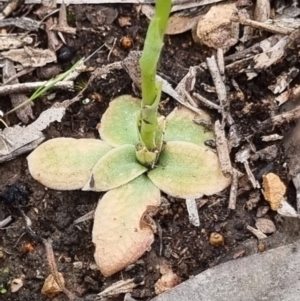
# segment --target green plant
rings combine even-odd
[[[67,24],[71,25],[69,26],[74,26],[75,28],[76,24],[76,20],[74,12],[70,11],[68,11],[67,14]]]
[[[49,188],[63,190],[77,189],[99,191],[107,191],[99,201],[94,217],[93,240],[95,247],[95,260],[102,273],[107,277],[122,269],[136,260],[150,247],[154,239],[154,229],[150,219],[160,204],[161,191],[178,198],[195,198],[216,193],[227,187],[232,180],[222,174],[216,153],[204,145],[204,141],[214,137],[213,133],[194,123],[195,113],[183,108],[176,108],[168,117],[160,116],[157,111],[161,93],[161,83],[155,82],[156,67],[161,51],[163,37],[170,9],[170,0],[157,0],[156,13],[150,24],[145,43],[143,55],[140,61],[142,72],[143,101],[125,94],[113,100],[102,117],[99,132],[102,140],[87,139],[57,138],[44,143],[28,156],[29,171],[34,178]],[[203,111],[202,119],[210,119]]]
[[[6,113],[5,115],[11,114],[13,112],[19,109],[29,103],[35,100],[53,88],[53,86],[57,83],[62,81],[70,74],[78,68],[83,62],[87,60],[81,59],[80,59],[69,69],[65,72],[59,75],[55,78],[49,80],[44,84],[40,87],[36,89],[30,97],[30,98]]]
[[[83,58],[80,59],[72,66],[66,71],[64,73],[60,74],[56,77],[51,79],[46,82],[41,86],[35,90],[28,100],[25,101],[15,107],[11,110],[7,112],[6,112],[4,116],[6,116],[14,112],[27,104],[32,102],[48,92],[59,82],[60,82],[66,79],[73,72],[77,70],[75,69],[82,67],[85,62],[86,62],[103,47],[103,45],[100,47],[85,59]],[[81,82],[80,85],[74,88],[80,88],[80,92],[83,92],[82,91],[85,87],[83,86],[84,82]],[[3,119],[0,118],[0,120],[7,128],[7,126]]]
[[[162,83],[156,81],[156,70],[163,44],[163,39],[171,7],[171,1],[157,1],[155,14],[149,26],[145,42],[144,49],[140,62],[141,73],[142,93],[141,111],[138,122],[139,142],[137,153],[137,159],[144,165],[153,167],[157,160],[161,151],[163,144],[163,132],[165,123],[162,121],[160,125],[157,117],[158,105],[161,97]]]
[[[1,268],[0,271],[0,294],[5,294],[7,291],[3,282],[7,282],[8,272],[9,274],[9,268],[5,267],[7,268]]]

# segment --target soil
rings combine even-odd
[[[91,240],[92,220],[74,225],[73,221],[95,208],[101,193],[77,191],[56,191],[45,188],[30,177],[25,154],[15,159],[0,165],[0,187],[2,194],[0,205],[0,221],[11,214],[13,221],[5,228],[0,230],[1,269],[8,268],[8,273],[0,272],[0,284],[9,290],[4,294],[0,294],[0,300],[13,301],[41,301],[49,299],[40,292],[44,282],[49,273],[44,246],[36,241],[26,232],[24,219],[19,208],[31,219],[31,228],[40,236],[52,241],[58,269],[64,276],[67,288],[75,294],[83,298],[100,292],[116,281],[130,278],[143,279],[144,283],[133,290],[132,296],[138,300],[147,301],[155,296],[154,284],[160,277],[158,266],[163,262],[167,263],[183,281],[217,264],[225,258],[227,260],[249,255],[244,243],[250,240],[256,242],[254,236],[246,229],[247,225],[254,226],[258,207],[267,205],[260,191],[255,191],[245,177],[241,179],[236,211],[227,209],[229,190],[197,201],[201,225],[195,228],[189,221],[185,201],[164,196],[165,200],[155,219],[162,229],[162,242],[156,234],[151,250],[145,254],[135,263],[126,269],[108,278],[104,278],[96,268],[93,257],[94,247]],[[106,5],[110,10],[114,9],[119,17],[129,18],[131,24],[122,28],[117,19],[102,22],[96,13],[104,8],[99,5],[81,5],[68,7],[69,25],[77,28],[76,40],[67,36],[67,55],[59,53],[63,60],[59,64],[62,69],[66,70],[81,57],[86,57],[99,47],[105,43],[105,47],[90,60],[89,64],[94,67],[122,60],[128,55],[129,51],[142,49],[148,23],[146,17],[137,13],[134,5]],[[231,104],[231,112],[244,142],[251,141],[258,151],[275,142],[262,142],[256,129],[258,124],[269,117],[274,110],[264,99],[268,92],[267,88],[282,70],[292,64],[284,60],[272,68],[261,72],[257,78],[248,81],[244,74],[227,74],[226,83],[229,94],[233,97]],[[91,101],[87,104],[82,102],[71,105],[61,123],[54,123],[44,131],[47,139],[58,137],[90,137],[99,138],[96,128],[103,113],[112,99],[123,94],[135,95],[130,78],[125,70],[111,72],[107,77],[95,80],[85,94]],[[190,31],[183,34],[167,37],[159,68],[159,74],[170,82],[174,87],[186,74],[190,66],[200,65],[213,50],[194,44]],[[278,155],[272,162],[260,160],[251,162],[251,168],[260,183],[263,174],[270,171],[279,175],[288,188],[289,200],[295,200],[295,190],[290,181],[285,165],[286,159],[281,143],[277,141]],[[208,71],[203,77],[197,79],[195,90],[212,99],[211,95],[205,92],[202,84],[213,85]],[[45,96],[36,101],[33,109],[35,117],[53,104]],[[8,288],[8,282],[16,278],[23,278],[24,285],[17,293],[11,293]],[[224,238],[224,245],[213,246],[208,242],[212,232],[220,233]],[[236,79],[245,96],[244,101],[235,97],[231,79]],[[57,92],[55,101],[74,97],[76,92]],[[168,112],[178,104],[171,98],[162,109],[163,114]],[[123,37],[130,37],[134,43],[128,49],[121,42]],[[274,129],[271,133],[285,134],[289,127],[289,125]],[[76,81],[79,85],[87,81],[90,74],[84,74]],[[10,126],[20,122],[13,114],[9,116]],[[69,300],[64,294],[59,294],[53,300]],[[45,45],[44,32],[40,31],[38,38]],[[268,212],[266,216],[274,221],[275,213]],[[243,164],[236,164],[238,169],[245,173]],[[38,74],[32,73],[30,78],[38,80]],[[254,192],[258,196],[257,201],[252,203]],[[8,100],[2,110],[9,110]],[[251,107],[246,112],[244,107],[251,102]],[[213,118],[219,118],[219,115],[211,111]],[[124,300],[122,295],[112,300]],[[29,76],[24,76],[21,81],[25,81]],[[298,75],[293,82],[299,81]]]

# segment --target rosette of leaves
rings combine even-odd
[[[50,140],[41,145],[28,156],[29,169],[32,176],[42,184],[52,189],[65,190],[80,189],[98,191],[107,191],[99,201],[95,214],[93,233],[93,241],[96,247],[95,256],[96,263],[103,274],[108,276],[122,269],[136,260],[150,247],[154,239],[152,226],[146,215],[153,213],[160,204],[160,196],[162,191],[171,196],[179,198],[197,198],[203,195],[211,195],[225,189],[230,183],[230,179],[224,176],[220,168],[217,154],[204,145],[204,141],[213,138],[213,133],[198,125],[193,122],[194,113],[185,108],[175,109],[167,118],[161,117],[166,123],[164,139],[165,143],[158,160],[153,168],[142,165],[136,158],[136,146],[139,142],[136,121],[140,111],[140,100],[127,95],[119,97],[113,100],[102,118],[99,131],[102,140],[86,139],[58,138]]]
[[[142,75],[143,100],[126,95],[121,96],[111,101],[109,107],[102,117],[99,132],[101,140],[89,139],[57,138],[44,143],[28,156],[28,164],[31,175],[42,184],[53,189],[64,190],[79,189],[106,192],[100,199],[94,215],[93,240],[95,247],[95,260],[100,270],[105,276],[109,276],[122,269],[137,260],[151,245],[154,239],[155,223],[150,219],[160,205],[161,192],[177,198],[196,198],[217,193],[228,186],[232,180],[222,174],[217,155],[209,148],[204,145],[204,141],[214,137],[213,133],[193,122],[195,114],[186,108],[175,109],[168,117],[160,116],[157,111],[161,92],[161,84],[155,81],[156,66],[160,53],[162,45],[162,40],[170,8],[170,0],[158,0],[157,5],[157,13],[152,20],[146,38],[144,52],[140,62]],[[209,120],[209,117],[203,112],[202,117]],[[155,48],[155,43],[158,39],[160,46]]]

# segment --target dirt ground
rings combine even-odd
[[[201,224],[199,228],[190,224],[184,200],[176,199],[165,196],[165,203],[154,218],[162,230],[162,243],[157,234],[151,250],[144,255],[133,265],[106,280],[96,268],[93,257],[94,247],[91,241],[92,220],[75,225],[73,221],[94,209],[101,194],[92,192],[72,191],[56,191],[47,189],[31,178],[27,167],[26,154],[0,165],[0,187],[2,194],[0,205],[0,221],[11,214],[13,221],[4,229],[0,229],[0,268],[8,268],[8,273],[0,272],[0,283],[7,289],[9,280],[23,277],[25,285],[17,292],[12,294],[9,290],[4,294],[0,294],[0,300],[13,301],[38,301],[49,300],[40,292],[44,282],[49,273],[44,246],[36,242],[26,233],[24,219],[17,208],[19,206],[31,220],[33,230],[39,235],[52,241],[58,268],[64,276],[67,288],[78,296],[85,298],[90,295],[98,293],[111,284],[119,280],[132,278],[143,279],[144,283],[132,291],[132,296],[138,300],[147,301],[155,296],[154,285],[160,276],[158,266],[162,261],[166,262],[183,281],[222,261],[249,255],[256,247],[256,238],[246,229],[247,225],[254,226],[258,208],[267,205],[259,189],[254,191],[247,179],[241,180],[236,210],[231,211],[227,208],[229,189],[215,196],[197,201]],[[68,38],[67,42],[74,53],[59,65],[65,71],[81,57],[85,57],[105,43],[107,44],[88,64],[95,67],[124,59],[131,50],[141,50],[146,33],[148,21],[145,16],[139,15],[133,5],[107,5],[111,9],[115,9],[119,17],[128,17],[132,25],[121,27],[117,20],[107,24],[99,24],[96,13],[104,7],[98,5],[84,6],[68,6],[69,25],[77,28],[76,39]],[[267,88],[281,71],[292,63],[284,60],[273,68],[261,72],[257,78],[247,82],[245,74],[231,73],[227,74],[226,87],[233,96],[231,104],[231,112],[244,142],[251,141],[258,150],[275,143],[279,152],[273,161],[259,160],[251,161],[251,169],[260,183],[263,174],[271,171],[277,174],[288,187],[288,194],[291,205],[295,205],[295,190],[289,179],[285,165],[286,159],[280,142],[262,142],[256,128],[260,122],[268,118],[273,111],[269,104],[262,100],[267,93]],[[96,126],[110,101],[117,96],[124,94],[134,94],[131,78],[122,70],[113,72],[105,78],[97,79],[84,94],[93,100],[86,105],[82,102],[71,105],[61,123],[54,123],[44,131],[47,139],[58,137],[99,137]],[[190,66],[200,65],[211,52],[209,48],[194,44],[190,31],[183,34],[167,37],[159,68],[159,74],[174,86],[184,77]],[[33,108],[35,117],[53,104],[45,96],[36,101]],[[210,98],[212,97],[203,89],[203,83],[213,85],[208,72],[201,78],[197,78],[195,90]],[[209,242],[209,237],[212,232],[217,232],[223,235],[225,244],[214,248]],[[15,189],[15,183],[21,183],[20,199],[13,203],[7,196],[7,189]],[[235,99],[231,82],[232,78],[237,81],[247,100]],[[76,92],[57,92],[55,101],[75,97]],[[127,49],[120,42],[125,35],[133,39],[133,46]],[[161,108],[163,113],[169,112],[177,103],[171,99]],[[285,135],[291,125],[285,125],[271,132]],[[83,74],[78,80],[78,85],[88,80],[89,74]],[[249,241],[254,242],[254,249],[249,252],[244,243]],[[10,115],[9,121],[12,126],[19,122],[16,116]],[[58,301],[69,300],[63,293],[52,299]],[[9,100],[0,102],[5,104],[2,111],[10,109]],[[275,213],[269,211],[266,216],[275,221]],[[240,171],[245,172],[243,164],[236,164]],[[115,38],[116,42],[108,60],[108,55]],[[39,79],[35,72],[30,75],[31,79]],[[42,30],[39,39],[46,44]],[[216,112],[210,111],[213,117],[218,119]],[[246,112],[245,107],[251,102],[251,107]],[[123,295],[112,300],[123,300]],[[299,83],[299,75],[293,80]],[[268,244],[266,248],[272,248],[273,244]],[[28,75],[21,79],[26,81]]]

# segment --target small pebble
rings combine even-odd
[[[224,245],[224,238],[221,234],[214,232],[210,234],[209,242],[210,244],[215,247],[222,246]]]
[[[21,278],[16,278],[12,280],[10,286],[11,292],[14,293],[18,291],[23,285],[23,279]]]
[[[74,51],[71,47],[64,45],[66,46],[61,47],[59,51],[58,50],[58,54],[57,56],[59,61],[63,62],[67,62],[71,60],[73,57]]]
[[[126,36],[122,38],[121,41],[121,46],[125,49],[129,49],[133,46],[133,42],[132,38],[131,38],[127,36]]]
[[[90,263],[89,268],[90,270],[95,271],[98,269],[96,263]]]
[[[56,282],[53,277],[51,273],[46,279],[45,281],[41,292],[45,295],[50,298],[52,298],[56,295],[62,291],[61,289]],[[65,283],[64,279],[61,273],[58,273],[60,280],[63,284]]]
[[[263,243],[259,243],[258,246],[258,251],[260,252],[264,252],[266,249],[266,245]]]
[[[83,268],[83,263],[80,261],[75,262],[73,263],[73,267],[74,269],[78,269],[78,270]]]

